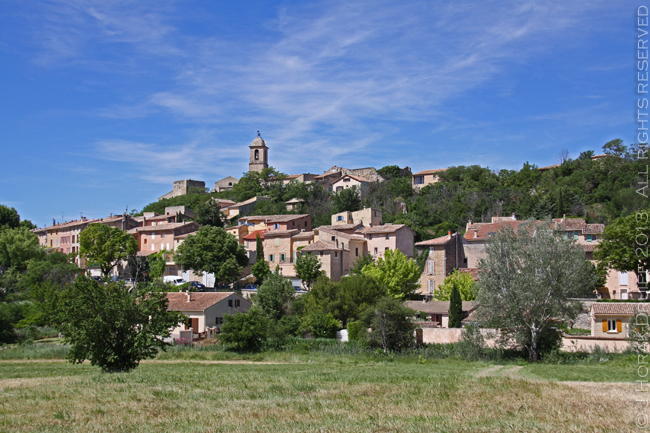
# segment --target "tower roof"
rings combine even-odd
[[[266,147],[266,144],[264,140],[262,139],[260,134],[258,130],[258,136],[253,140],[251,146],[249,147]]]

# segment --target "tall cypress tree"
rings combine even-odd
[[[259,234],[257,234],[256,237],[256,262],[262,260],[264,260],[264,256],[263,243]]]
[[[449,313],[449,321],[448,328],[461,328],[462,312],[462,302],[460,294],[458,288],[455,284],[451,292],[450,296]]]
[[[251,268],[251,272],[256,279],[256,283],[258,286],[262,284],[265,279],[271,274],[269,263],[265,261],[264,256],[263,243],[259,234],[257,234],[256,241],[256,261]]]

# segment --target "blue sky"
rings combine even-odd
[[[409,166],[415,171],[474,163],[496,169],[519,169],[526,160],[541,166],[555,164],[562,149],[568,149],[572,158],[587,149],[598,151],[606,141],[622,137],[628,145],[634,138],[636,3],[621,1],[490,1],[420,2],[380,1],[268,2],[184,1],[4,0],[0,6],[0,138],[2,159],[0,201],[42,227],[55,220],[102,216],[144,206],[170,190],[175,179],[203,179],[208,186],[228,175],[239,177],[247,169],[249,145],[259,129],[269,148],[270,164],[286,173],[320,173],[332,166],[357,167],[394,165]]]

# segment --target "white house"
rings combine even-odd
[[[188,321],[174,328],[171,334],[171,338],[178,338],[183,330],[187,330],[191,328],[194,334],[204,333],[209,328],[213,328],[220,329],[224,321],[225,314],[235,314],[239,312],[246,312],[253,304],[234,292],[170,292],[166,294],[169,301],[168,310],[181,312],[188,317]]]

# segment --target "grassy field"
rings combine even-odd
[[[181,351],[165,353],[159,359],[145,362],[132,373],[104,374],[87,364],[72,365],[60,360],[38,360],[10,359],[8,351],[0,365],[0,431],[5,432],[423,432],[618,432],[635,431],[633,414],[635,369],[631,359],[581,365],[505,364],[400,357],[394,358],[316,353],[268,353],[244,356],[218,351]]]

